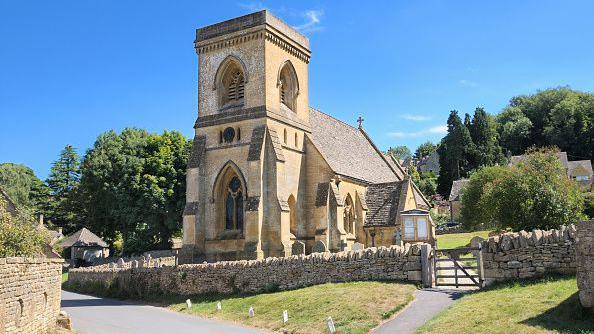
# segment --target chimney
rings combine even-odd
[[[39,217],[39,222],[38,226],[40,227],[44,225],[44,218],[43,214],[40,214]]]

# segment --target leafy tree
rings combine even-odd
[[[497,206],[498,200],[496,197],[495,191],[505,177],[508,177],[511,171],[509,167],[495,166],[490,166],[479,169],[470,176],[468,184],[465,186],[460,213],[460,220],[465,229],[470,230],[499,227],[498,214],[499,207]]]
[[[556,146],[565,151],[572,157],[583,159],[592,159],[594,155],[594,94],[575,91],[565,87],[538,91],[535,95],[519,96],[512,98],[509,104],[498,117],[498,130],[501,137],[501,143],[505,150],[515,154],[521,154],[526,148],[534,146],[539,147]]]
[[[507,150],[506,155],[509,151],[510,154],[519,155],[523,153],[531,144],[530,137],[532,126],[530,119],[523,114],[520,108],[516,107],[508,107],[501,113],[497,117],[498,130],[500,137],[500,144]]]
[[[38,178],[30,168],[23,165],[8,163],[4,163],[0,165],[0,187],[4,190],[19,209],[27,211],[28,213],[36,215],[41,213],[49,206],[49,190],[45,184]]]
[[[405,162],[405,164],[409,162],[410,161],[412,156],[411,152],[408,148],[408,147],[404,145],[403,145],[398,146],[389,148],[388,153],[392,155],[397,159]]]
[[[53,163],[49,176],[46,182],[50,190],[51,200],[47,216],[55,225],[64,227],[67,234],[75,231],[78,227],[77,221],[76,208],[77,204],[75,196],[75,192],[78,187],[80,180],[80,163],[78,155],[76,151],[71,145],[67,145],[61,152],[58,160]]]
[[[422,172],[424,173],[420,173],[420,179],[418,183],[417,184],[422,193],[426,196],[431,196],[436,195],[437,191],[437,178],[434,173],[430,172]]]
[[[166,132],[160,135],[137,129],[125,129],[120,135],[111,130],[99,136],[93,147],[85,155],[81,169],[80,195],[82,199],[81,212],[89,226],[110,242],[120,244],[123,253],[128,254],[153,249],[169,247],[171,236],[179,232],[182,212],[185,202],[185,170],[191,143],[178,132]]]
[[[7,204],[3,198],[0,198],[0,258],[4,257],[23,256],[32,256],[42,254],[45,243],[46,245],[47,237],[43,231],[38,229],[31,223],[29,217],[21,214],[14,216],[7,210]]]
[[[413,157],[418,161],[419,161],[423,158],[430,155],[437,150],[437,145],[436,145],[429,141],[427,141],[419,146],[415,151]]]
[[[590,219],[594,219],[594,192],[589,192],[584,194],[585,201],[584,204],[584,215],[585,215]]]
[[[498,136],[495,122],[492,116],[486,113],[483,108],[476,108],[475,112],[470,125],[469,131],[474,145],[470,161],[472,170],[483,166],[490,166],[504,162],[504,156],[501,148],[499,145]]]
[[[481,224],[491,225],[503,228],[511,227],[515,230],[549,229],[564,224],[572,223],[582,218],[583,196],[577,185],[567,177],[564,169],[557,157],[557,151],[549,149],[529,150],[525,160],[516,166],[502,167],[491,167],[483,169],[472,176],[463,196],[461,218],[464,224],[471,227]]]
[[[437,192],[445,196],[449,194],[451,187],[453,181],[467,176],[471,166],[468,164],[468,157],[473,147],[472,140],[468,128],[462,122],[456,110],[451,111],[447,122],[448,128],[448,134],[442,139],[438,149],[440,166],[440,174],[438,178]]]

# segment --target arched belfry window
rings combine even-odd
[[[299,92],[299,87],[296,72],[293,66],[290,61],[286,61],[281,67],[279,73],[277,85],[279,89],[279,93],[281,106],[284,106],[293,111],[296,111],[296,102],[297,96]]]
[[[217,90],[219,101],[219,108],[225,108],[234,107],[243,105],[244,99],[246,76],[244,68],[238,59],[230,56],[222,62],[217,72],[216,77],[215,89]]]
[[[343,222],[344,220],[344,227],[347,233],[354,233],[356,216],[355,215],[355,210],[353,201],[350,195],[350,193],[345,200],[344,211]]]
[[[227,185],[225,200],[225,230],[236,230],[243,231],[243,217],[244,213],[243,206],[243,193],[242,189],[241,182],[237,176],[233,176],[230,180]]]

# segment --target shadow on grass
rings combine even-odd
[[[550,330],[554,330],[563,333],[577,333],[581,334],[590,333],[594,333],[594,311],[582,308],[580,303],[578,294],[577,292],[556,306],[537,316],[523,321],[524,324],[532,326],[544,328]]]

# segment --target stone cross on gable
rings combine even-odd
[[[357,120],[358,124],[358,127],[361,128],[362,128],[362,125],[364,120],[360,115]]]

